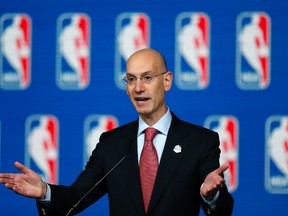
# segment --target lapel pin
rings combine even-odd
[[[181,153],[182,149],[183,148],[179,145],[176,145],[173,150],[175,153]]]

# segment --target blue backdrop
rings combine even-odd
[[[96,143],[100,133],[136,119],[137,115],[127,96],[121,79],[125,71],[125,63],[127,58],[133,51],[143,47],[150,47],[158,50],[166,56],[169,70],[174,73],[174,86],[167,96],[167,102],[171,110],[181,118],[193,123],[213,129],[220,133],[222,154],[221,163],[227,160],[232,168],[226,173],[227,183],[235,201],[235,209],[233,215],[283,215],[287,211],[288,191],[288,77],[287,69],[288,51],[287,35],[288,3],[282,0],[266,0],[242,1],[210,0],[203,1],[189,0],[178,1],[174,0],[135,0],[47,1],[25,0],[27,1],[1,0],[0,8],[0,172],[16,172],[12,162],[18,160],[35,170],[51,183],[64,184],[71,184],[83,167]],[[35,200],[18,196],[0,185],[0,215],[37,215]],[[106,196],[80,215],[110,215]]]

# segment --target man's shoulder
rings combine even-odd
[[[212,130],[196,124],[183,120],[179,118],[174,114],[173,113],[172,117],[173,115],[172,126],[174,123],[175,127],[180,127],[182,131],[183,130],[194,131],[194,132],[199,133],[208,134],[215,133],[217,132],[213,131]]]
[[[137,133],[138,125],[138,121],[136,120],[131,122],[130,122],[120,126],[108,131],[102,133],[102,137],[106,138],[106,137],[123,136],[130,136],[132,134]]]

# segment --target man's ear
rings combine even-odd
[[[169,91],[172,86],[173,78],[173,73],[169,71],[165,73],[164,76],[164,83],[165,91]]]

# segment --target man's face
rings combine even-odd
[[[137,80],[131,84],[128,83],[126,87],[127,94],[129,95],[130,99],[136,110],[140,115],[144,121],[148,119],[157,121],[165,114],[167,110],[164,97],[165,91],[168,91],[170,89],[172,80],[172,73],[168,72],[164,74],[160,74],[166,71],[166,69],[161,63],[158,56],[155,53],[145,52],[136,55],[129,59],[126,66],[127,72],[127,77],[137,77]],[[144,81],[144,79],[141,80],[140,77],[144,78],[146,75],[153,77],[150,81]]]

